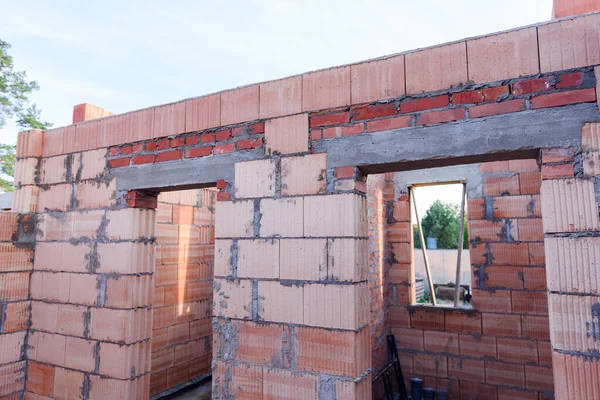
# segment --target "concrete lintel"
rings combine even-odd
[[[512,158],[536,157],[538,150],[544,148],[581,146],[581,128],[585,122],[600,121],[600,113],[596,104],[581,104],[564,107],[535,110],[433,126],[407,128],[369,134],[358,135],[325,141],[315,142],[314,147],[316,152],[327,152],[328,167],[333,168],[352,165],[361,167],[366,173],[378,173],[428,168],[450,165],[502,160]]]
[[[117,189],[122,191],[137,189],[153,189],[165,191],[192,188],[206,187],[214,185],[218,179],[232,182],[234,178],[234,164],[239,162],[264,158],[264,149],[254,149],[240,152],[236,152],[225,155],[214,156],[151,164],[120,168],[113,171],[117,179]]]
[[[479,171],[479,164],[469,164],[465,165],[458,165],[418,170],[406,171],[394,173],[393,179],[396,190],[396,196],[400,195],[400,191],[409,185],[420,184],[435,184],[440,183],[462,181],[466,182],[468,194],[469,198],[481,197],[482,193],[482,177]]]

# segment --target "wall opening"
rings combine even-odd
[[[371,304],[372,364],[374,377],[388,363],[385,335],[389,332],[395,335],[406,386],[410,387],[410,378],[421,378],[425,386],[448,391],[451,399],[506,398],[552,398],[554,393],[546,279],[545,258],[540,199],[541,175],[538,159],[524,159],[449,166],[367,176],[367,184],[369,211],[369,260]],[[416,244],[413,228],[415,219],[409,188],[417,185],[417,201],[424,199],[426,186],[430,185],[429,205],[417,204],[422,218],[441,192],[439,183],[466,182],[467,253],[462,253],[471,275],[464,282],[469,285],[470,307],[430,306],[418,301],[416,280],[421,274],[418,258],[423,258]],[[373,399],[384,398],[382,379],[373,383]]]
[[[152,348],[150,391],[151,396],[158,398],[209,379],[211,372],[212,350],[212,287],[214,271],[214,205],[216,194],[216,189],[209,188],[163,192],[158,196],[158,203],[156,211],[156,246],[155,259]]]
[[[416,304],[433,305],[433,299],[437,300],[435,306],[450,307],[455,306],[454,298],[456,293],[457,277],[457,269],[459,284],[457,307],[471,307],[471,266],[469,250],[468,219],[468,210],[462,199],[464,192],[463,183],[450,182],[431,184],[415,184],[410,187],[411,199],[411,223],[414,255],[413,259],[415,296],[412,303]],[[430,286],[433,286],[435,297],[431,293]],[[420,240],[423,235],[424,243]]]

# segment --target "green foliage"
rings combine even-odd
[[[15,151],[16,151],[15,147],[10,145],[0,144],[0,192],[13,192],[13,182],[2,177],[2,175],[10,176],[10,177],[14,176],[14,167],[16,159]]]
[[[14,71],[13,58],[7,53],[10,48],[10,44],[0,39],[0,129],[4,126],[7,120],[11,118],[15,115],[19,115],[28,101],[28,95],[39,88],[37,81],[28,81],[25,71]]]
[[[11,46],[6,42],[0,39],[0,128],[3,128],[7,121],[15,117],[18,126],[25,129],[37,129],[44,130],[53,125],[48,122],[41,120],[41,113],[34,104],[29,105],[29,101],[28,96],[35,90],[39,89],[37,82],[32,80],[28,80],[25,71],[15,71],[12,57],[8,52]],[[0,143],[0,192],[9,192],[13,190],[13,185],[12,181],[8,179],[14,177],[14,168],[16,159],[15,154],[15,147]]]
[[[456,204],[443,202],[437,199],[426,212],[421,222],[424,238],[431,237],[437,239],[437,249],[456,249],[458,244],[460,225],[460,207]],[[466,217],[465,215],[465,221],[463,245],[464,249],[468,248],[468,233]],[[416,225],[414,228],[414,237],[418,239],[418,233]],[[420,248],[420,241],[415,241],[415,248]]]
[[[29,129],[34,129],[45,130],[51,127],[52,123],[45,121],[41,121],[41,111],[38,110],[35,104],[33,104],[25,111],[19,113],[19,117],[17,120],[17,125],[24,128]]]
[[[418,226],[417,224],[413,224],[413,238],[414,248],[420,249],[421,248],[421,244],[420,237],[418,230]]]

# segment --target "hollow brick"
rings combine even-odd
[[[283,286],[280,282],[268,281],[258,281],[258,315],[260,319],[267,321],[287,323],[306,324],[305,317],[304,291],[304,287],[292,286]]]
[[[280,248],[279,240],[238,240],[238,247],[237,270],[237,276],[241,278],[279,278]]]
[[[247,280],[229,281],[222,279],[214,279],[214,315],[233,318],[247,319],[252,317],[252,282]]]
[[[253,237],[254,206],[254,202],[247,200],[245,201],[225,201],[216,203],[215,212],[215,235],[217,238],[238,237]]]
[[[316,154],[299,157],[286,157],[281,160],[281,195],[286,196],[305,194],[314,194],[323,193],[326,188],[326,154]]]
[[[234,191],[236,198],[244,198],[265,197],[274,196],[276,189],[276,165],[274,160],[260,160],[243,162],[235,164],[235,189]]]
[[[303,235],[305,225],[305,215],[303,215],[304,204],[309,198],[294,197],[296,198],[266,199],[260,200],[260,212],[261,216],[260,223],[260,237],[282,236],[287,237],[298,237]],[[216,220],[218,224],[218,216]]]

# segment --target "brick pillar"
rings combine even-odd
[[[583,14],[596,11],[600,11],[600,0],[554,0],[553,5],[553,18],[556,19],[576,15]]]
[[[308,123],[306,115],[268,120],[265,133],[268,145],[276,146],[282,142],[268,138],[290,132],[291,137],[285,141],[286,148],[270,148],[280,154],[269,159],[236,164],[232,201],[219,201],[216,206],[214,309],[213,398],[370,399],[371,388],[369,371],[371,366],[368,287],[366,202],[364,193],[353,190],[348,193],[336,193],[332,180],[333,172],[327,173],[325,154],[308,154]]]
[[[106,148],[87,152],[41,158],[35,179],[40,193],[37,204],[35,253],[30,283],[31,317],[27,346],[28,365],[26,390],[33,397],[64,399],[126,399],[149,398],[150,340],[152,328],[152,274],[154,266],[154,244],[155,210],[129,208],[123,193],[117,192],[115,179],[107,173]]]
[[[597,268],[600,263],[600,226],[598,202],[600,167],[600,124],[585,124],[582,131],[582,153],[576,152],[571,149],[544,149],[542,156],[542,191],[541,196],[547,266],[547,279],[549,295],[549,311],[553,357],[554,384],[558,400],[569,399],[600,398],[600,275]]]
[[[74,106],[72,122],[74,124],[95,119],[100,118],[107,116],[114,115],[114,113],[97,106],[88,103],[85,103]]]

